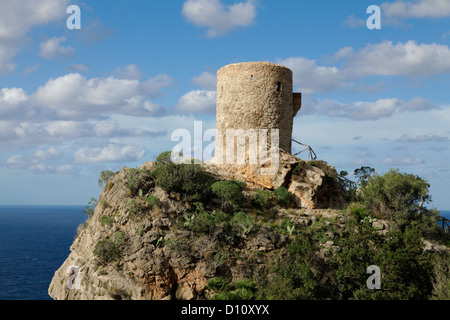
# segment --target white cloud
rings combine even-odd
[[[216,110],[216,104],[217,98],[216,91],[202,90],[194,90],[184,95],[179,99],[178,103],[175,107],[175,110],[181,113],[186,114],[200,113],[201,114],[214,114]]]
[[[377,120],[383,118],[390,117],[396,113],[412,111],[423,111],[439,109],[438,106],[431,102],[421,98],[415,98],[409,101],[404,101],[396,98],[380,99],[374,102],[369,102],[359,101],[349,104],[345,104],[332,100],[327,99],[320,101],[313,98],[305,97],[304,104],[309,106],[303,110],[303,114],[313,114],[331,117],[347,118],[360,121],[367,120]]]
[[[110,144],[103,147],[87,147],[79,149],[75,154],[75,162],[82,163],[114,162],[122,162],[137,161],[143,158],[146,154],[146,150],[140,147],[128,145],[116,144]]]
[[[335,67],[328,67],[317,65],[316,60],[310,60],[300,57],[295,57],[282,60],[277,60],[278,63],[291,69],[294,74],[294,86],[300,89],[305,94],[312,94],[318,92],[325,92],[332,91],[338,88],[347,86],[346,80],[339,69]]]
[[[382,11],[384,15],[388,18],[439,18],[450,17],[450,2],[447,0],[430,0],[398,1],[391,2],[386,2],[381,5]]]
[[[25,167],[26,162],[22,155],[17,155],[9,158],[6,162],[6,164],[9,168],[14,169],[21,169]]]
[[[216,90],[217,86],[217,73],[205,72],[191,79],[191,83],[192,83],[204,89],[209,90]]]
[[[10,149],[18,149],[37,145],[56,144],[66,143],[76,141],[80,139],[111,138],[126,138],[149,137],[159,137],[167,135],[165,130],[151,130],[139,128],[126,128],[113,122],[104,120],[105,121],[93,121],[89,122],[83,121],[48,121],[40,123],[28,122],[0,121],[0,146],[3,150]]]
[[[139,69],[136,65],[132,64],[122,67],[117,68],[115,71],[119,78],[124,79],[134,80],[138,80],[142,78],[143,76],[142,72]]]
[[[166,114],[167,110],[150,99],[162,94],[161,89],[172,84],[172,77],[162,74],[143,82],[136,80],[118,79],[113,77],[105,78],[87,78],[77,73],[72,73],[48,81],[34,92],[29,94],[21,88],[6,88],[0,89],[0,150],[11,150],[51,144],[61,144],[70,143],[81,139],[98,138],[118,138],[161,137],[167,134],[165,130],[155,130],[146,124],[140,128],[131,123],[125,128],[120,124],[111,120],[114,115],[124,115],[134,117],[160,117]]]
[[[424,76],[445,74],[450,72],[450,48],[445,45],[435,44],[418,44],[412,40],[405,43],[401,43],[393,44],[390,40],[376,44],[370,44],[357,52],[347,51],[347,55],[342,55],[346,60],[343,65],[343,72],[346,78],[356,78],[374,75],[381,76]]]
[[[3,120],[16,117],[17,116],[24,116],[25,111],[24,111],[26,104],[29,100],[29,96],[27,94],[23,89],[19,88],[4,88],[0,90],[0,116]]]
[[[27,156],[19,155],[12,156],[7,160],[5,164],[9,169],[20,170],[27,170],[35,172],[44,173],[57,173],[70,174],[75,173],[73,166],[65,164],[65,165],[56,165],[53,163],[63,160],[63,155],[61,151],[53,147],[49,147],[48,149],[37,149],[34,153]]]
[[[26,93],[23,89],[19,88],[3,88],[0,92],[0,106],[8,105],[12,105],[15,106],[28,100],[28,97]]]
[[[147,116],[157,116],[161,115],[161,109],[150,103],[148,98],[159,95],[163,87],[171,85],[172,78],[166,75],[159,75],[144,82],[136,80],[118,79],[113,77],[88,79],[77,73],[73,73],[54,79],[50,79],[45,85],[40,87],[32,96],[33,103],[46,113],[50,113],[52,117],[61,119],[74,120],[91,118],[120,113],[132,115]]]
[[[422,164],[425,162],[420,158],[414,158],[416,159],[409,158],[399,159],[387,158],[380,162],[384,165],[389,166],[400,166],[417,165]]]
[[[62,36],[63,37],[53,37],[45,41],[40,44],[40,51],[39,55],[44,58],[49,59],[61,58],[66,59],[70,59],[75,57],[75,51],[72,47],[68,46],[66,47],[60,44],[66,41],[66,37]]]
[[[294,86],[306,94],[313,94],[319,92],[329,92],[340,89],[353,89],[363,85],[359,83],[360,80],[370,76],[400,76],[410,78],[414,77],[440,75],[450,73],[450,50],[448,46],[434,43],[430,44],[419,44],[414,41],[393,44],[390,40],[375,44],[369,44],[357,51],[351,47],[345,47],[337,51],[329,61],[334,62],[333,66],[320,65],[316,60],[312,60],[301,57],[292,57],[284,59],[278,59],[276,62],[290,68],[294,74]]]
[[[245,27],[253,24],[257,14],[256,9],[256,0],[247,0],[243,2],[239,2],[232,5],[227,5],[219,0],[188,0],[183,5],[182,14],[187,20],[195,25],[208,28],[206,35],[208,37],[216,37],[229,32],[238,27]]]
[[[141,88],[140,89],[142,93],[150,97],[151,98],[156,98],[160,96],[161,96],[161,90],[164,88],[172,86],[173,78],[166,74],[159,74],[154,77],[149,79],[141,84]]]
[[[33,156],[35,162],[36,161],[45,161],[53,158],[58,157],[61,155],[61,152],[55,148],[54,147],[50,147],[48,150],[44,150],[40,149],[35,152]]]
[[[0,74],[9,73],[14,71],[16,64],[12,61],[23,45],[26,40],[26,35],[32,27],[62,20],[65,16],[69,0],[42,0],[38,3],[33,0],[10,1],[5,0],[1,1],[0,20]]]

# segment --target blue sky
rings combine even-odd
[[[205,0],[169,1],[137,0],[84,1],[66,0],[0,0],[0,189],[0,204],[84,204],[101,193],[96,181],[101,170],[118,170],[125,166],[135,167],[152,160],[162,151],[171,150],[178,142],[171,141],[171,132],[180,128],[192,130],[194,121],[203,121],[204,130],[215,127],[216,73],[222,66],[235,62],[268,61],[285,65],[293,70],[295,91],[304,93],[303,108],[294,121],[294,138],[313,147],[318,156],[341,170],[351,171],[362,166],[371,166],[381,173],[393,168],[425,178],[430,182],[434,206],[441,210],[450,209],[450,94],[450,0],[397,0],[383,1],[349,0],[335,1]],[[369,30],[366,25],[367,9],[371,4],[381,7],[381,30]],[[81,30],[69,30],[65,22],[70,15],[66,11],[71,4],[81,8]]]

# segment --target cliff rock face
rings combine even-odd
[[[86,223],[73,242],[70,255],[56,272],[49,287],[49,295],[57,300],[145,299],[149,300],[176,299],[188,300],[208,298],[206,289],[207,279],[221,275],[236,280],[249,278],[265,268],[271,253],[275,253],[286,243],[287,235],[277,232],[265,225],[250,233],[250,227],[242,228],[230,239],[225,227],[217,226],[200,235],[182,227],[190,224],[189,216],[194,210],[192,203],[181,200],[179,195],[169,194],[155,184],[151,177],[147,177],[144,187],[136,193],[130,192],[128,172],[133,169],[124,168],[109,181],[101,194],[93,215]],[[333,215],[332,211],[317,210],[322,206],[338,206],[343,202],[336,181],[337,174],[333,167],[321,162],[309,163],[285,154],[277,174],[271,177],[262,176],[246,167],[220,167],[210,164],[203,165],[205,171],[219,180],[241,179],[247,183],[247,193],[262,188],[274,189],[284,185],[295,197],[289,210],[276,206],[269,211],[274,218],[290,219],[297,224],[309,224],[320,214]],[[141,170],[152,169],[155,164],[151,162],[143,165]]]

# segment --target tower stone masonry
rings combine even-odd
[[[301,107],[301,93],[293,93],[293,74],[291,70],[281,65],[268,62],[244,62],[225,66],[217,72],[217,112],[216,127],[224,136],[228,129],[255,130],[263,129],[268,130],[267,135],[268,147],[270,151],[271,129],[279,129],[279,148],[286,153],[291,154],[293,119]],[[216,142],[216,155],[226,155],[226,141],[224,137],[222,143]],[[221,160],[216,158],[216,162]]]

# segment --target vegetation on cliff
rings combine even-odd
[[[89,219],[79,237],[90,237],[96,241],[91,258],[86,258],[86,265],[92,266],[85,280],[104,284],[83,297],[94,298],[107,293],[113,298],[190,299],[422,299],[450,299],[449,252],[449,235],[441,230],[437,223],[438,211],[425,206],[431,202],[428,183],[419,177],[393,170],[381,175],[366,166],[354,171],[358,180],[355,184],[346,178],[346,171],[338,174],[323,162],[303,163],[292,170],[306,170],[310,167],[326,168],[325,176],[341,187],[346,202],[344,208],[317,209],[313,210],[298,208],[293,195],[283,185],[271,191],[240,180],[211,173],[204,166],[196,164],[176,164],[170,161],[170,153],[163,153],[148,167],[140,169],[125,168],[117,173],[101,172],[99,183],[105,188],[94,210],[86,210]],[[381,290],[372,290],[367,287],[367,266],[377,265],[381,271]],[[132,284],[117,288],[108,283],[107,276],[122,277]],[[126,197],[119,196],[121,188],[128,190]]]

